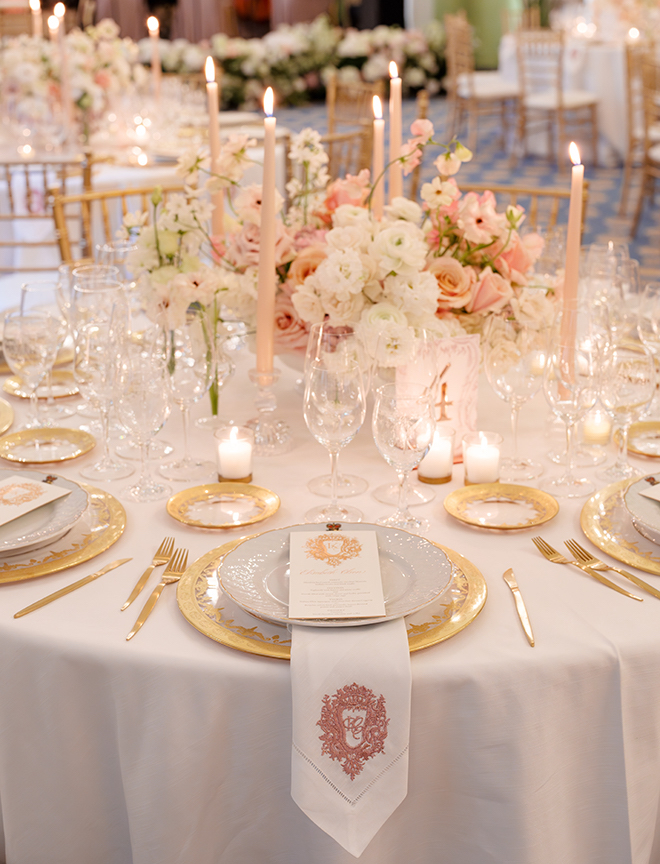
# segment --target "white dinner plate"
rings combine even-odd
[[[23,554],[40,548],[59,539],[71,529],[88,506],[88,494],[76,483],[57,475],[53,485],[71,490],[69,495],[51,502],[0,527],[0,556],[5,557],[18,554]],[[33,480],[45,480],[48,475],[32,470],[0,469],[0,481],[14,475],[25,476]]]
[[[314,531],[313,524],[298,525],[268,532],[246,540],[226,555],[218,569],[218,577],[225,592],[241,607],[257,617],[280,624],[296,623],[309,626],[326,627],[357,626],[385,621],[411,614],[436,600],[451,584],[452,566],[444,551],[423,538],[401,530],[361,523],[341,523],[341,528],[352,531],[372,531],[376,532],[386,612],[385,616],[370,618],[302,620],[289,618],[288,611],[289,569],[289,538],[291,532]]]
[[[644,489],[651,489],[651,484],[643,478],[631,484],[623,495],[624,502],[636,530],[642,535],[656,544],[660,544],[660,501],[653,500],[639,493]],[[660,482],[660,475],[648,475],[657,482]]]

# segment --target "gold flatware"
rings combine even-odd
[[[535,642],[534,637],[526,607],[517,583],[513,570],[510,567],[503,575],[503,579],[509,587],[514,597],[517,613],[530,646],[534,648]]]
[[[165,537],[153,557],[152,562],[139,579],[120,611],[124,611],[136,598],[144,587],[150,575],[156,567],[168,564],[172,556],[175,541],[173,537]]]
[[[576,541],[572,540],[565,541],[565,545],[578,561],[588,566],[594,570],[599,570],[603,571],[611,570],[618,573],[631,581],[640,588],[660,599],[660,591],[640,578],[621,568],[609,565],[601,560],[593,556]]]
[[[54,601],[91,582],[110,571],[132,560],[131,558],[117,560],[105,566],[96,572],[81,579],[55,592],[28,606],[14,614],[14,618],[19,618]]]
[[[148,618],[165,586],[171,584],[178,582],[185,571],[187,567],[188,549],[179,549],[173,555],[165,571],[161,580],[152,593],[142,610],[131,631],[126,638],[128,642],[139,630]]]
[[[533,537],[532,540],[543,556],[552,563],[563,564],[571,564],[577,567],[603,584],[615,591],[633,599],[643,602],[643,598],[640,598],[617,585],[601,575],[591,568],[584,564],[580,564],[578,561],[568,559],[552,547],[540,537]]]

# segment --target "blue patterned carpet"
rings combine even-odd
[[[473,161],[462,167],[458,179],[466,182],[535,187],[570,187],[569,171],[559,172],[555,164],[540,157],[527,157],[512,168],[509,156],[500,149],[500,130],[496,120],[479,119],[479,143]],[[618,216],[622,173],[622,167],[596,167],[586,164],[585,175],[590,184],[584,243],[601,242],[612,239],[628,242],[633,213],[637,202],[639,185],[639,172],[633,173],[633,185],[630,191],[627,217]],[[630,254],[641,262],[640,273],[645,280],[660,279],[660,199],[654,207],[647,202],[635,241],[630,241]],[[307,107],[278,109],[278,121],[295,132],[309,125],[322,133],[327,130],[325,104],[313,104]],[[431,99],[429,115],[436,129],[436,140],[448,140],[447,104],[444,98]],[[415,116],[415,101],[404,101],[404,129],[408,129]],[[429,151],[423,169],[423,180],[429,180],[436,174],[432,163],[437,156]]]

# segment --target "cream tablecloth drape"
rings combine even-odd
[[[120,541],[95,561],[56,576],[0,587],[0,860],[14,864],[228,864],[239,860],[264,864],[348,864],[355,860],[309,820],[290,797],[291,695],[288,663],[235,652],[202,636],[178,612],[174,589],[167,589],[148,623],[132,642],[124,641],[141,603],[120,614],[119,609],[162,537],[171,533],[195,558],[241,530],[222,534],[185,528],[167,516],[163,502],[150,505],[127,505],[128,525]],[[462,483],[462,469],[456,465],[454,481],[423,509],[433,523],[428,536],[466,555],[484,572],[490,593],[482,614],[465,630],[448,641],[413,655],[409,785],[407,796],[362,854],[364,864],[633,864],[660,861],[660,603],[649,595],[642,604],[622,597],[576,571],[544,562],[530,543],[534,531],[489,534],[452,521],[441,506],[444,495]],[[315,502],[305,482],[325,468],[326,454],[304,429],[292,372],[286,369],[277,388],[281,409],[294,426],[297,448],[285,457],[255,461],[254,481],[279,493],[283,507],[263,528],[271,529],[298,522]],[[374,487],[390,476],[365,427],[341,457],[344,470],[364,474]],[[13,620],[14,611],[114,559],[132,554],[134,561],[23,619]],[[224,413],[242,422],[251,415],[253,394],[245,373],[252,359],[246,355],[224,395]],[[529,648],[501,573],[513,565],[532,619],[538,647]],[[547,409],[539,398],[522,412],[523,444],[543,456]],[[562,502],[559,516],[540,531],[554,546],[579,533],[580,502]],[[480,405],[481,426],[507,432],[508,410],[484,387]],[[353,501],[372,520],[388,510],[367,493]],[[212,456],[212,437],[196,428],[192,443],[196,453]],[[175,414],[163,432],[180,446],[180,418]],[[63,475],[77,480],[80,461],[60,466]]]

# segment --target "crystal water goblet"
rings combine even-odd
[[[652,353],[655,361],[657,379],[660,371],[660,282],[649,282],[644,287],[640,302],[637,328],[639,337]],[[649,416],[655,418],[660,417],[660,380],[656,380],[656,392],[648,411]]]

